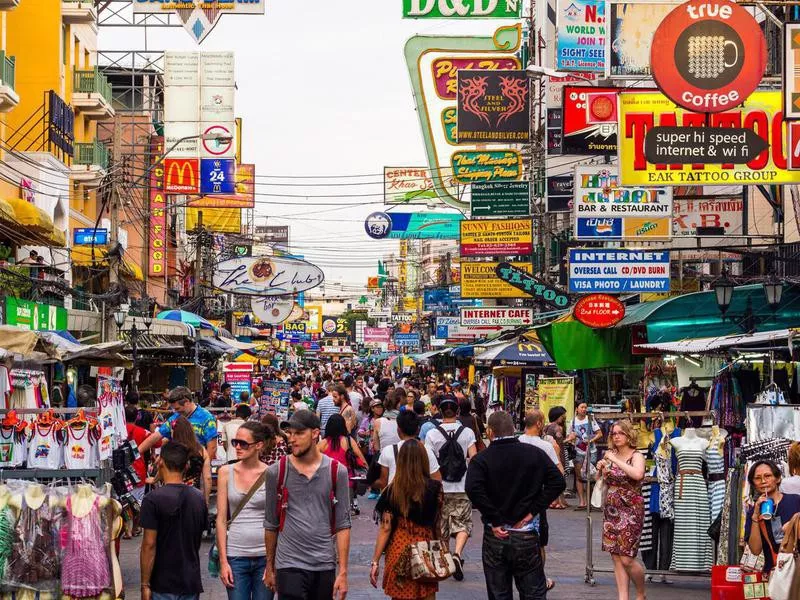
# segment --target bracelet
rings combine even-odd
[[[371,564],[372,567],[379,566],[379,562],[377,561],[372,561]]]

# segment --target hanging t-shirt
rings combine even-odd
[[[0,427],[0,467],[17,467],[23,465],[27,457],[27,438],[23,432],[18,432],[15,427]]]
[[[44,426],[34,423],[32,425],[32,432],[29,443],[27,464],[28,468],[50,469],[55,470],[61,468],[63,464],[63,449],[59,435],[54,424]]]
[[[65,428],[66,438],[64,452],[64,459],[66,468],[71,469],[96,469],[98,466],[99,458],[97,444],[88,426],[77,427],[71,425]]]
[[[7,367],[3,365],[0,365],[0,401],[2,404],[2,408],[6,409],[10,409],[10,403],[13,392],[13,388],[9,371]]]

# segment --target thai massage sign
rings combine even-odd
[[[213,277],[213,286],[223,291],[245,295],[262,296],[277,296],[302,292],[318,286],[324,281],[324,275],[321,269],[310,263],[301,260],[283,257],[244,257],[222,261],[216,265]]]
[[[649,239],[670,239],[672,231],[672,193],[669,187],[621,187],[617,167],[609,165],[577,166],[575,170],[574,192],[575,238],[581,240],[596,240],[600,238],[614,240]]]
[[[516,19],[520,17],[522,4],[522,0],[403,0],[403,18],[489,18]]]

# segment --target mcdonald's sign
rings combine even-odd
[[[165,181],[165,193],[194,194],[198,193],[200,182],[199,159],[173,158],[169,158],[164,160]]]

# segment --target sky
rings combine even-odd
[[[365,286],[368,275],[376,274],[377,262],[386,252],[397,252],[397,242],[371,240],[364,231],[364,218],[383,207],[383,166],[425,166],[425,152],[403,52],[406,41],[416,34],[440,35],[489,34],[508,21],[403,20],[401,0],[270,0],[265,15],[224,15],[198,49],[235,51],[237,79],[236,114],[243,118],[243,161],[257,164],[256,208],[257,224],[290,225],[290,240],[294,252],[321,266],[328,280]],[[103,50],[193,50],[198,48],[184,28],[100,28],[99,48]]]

